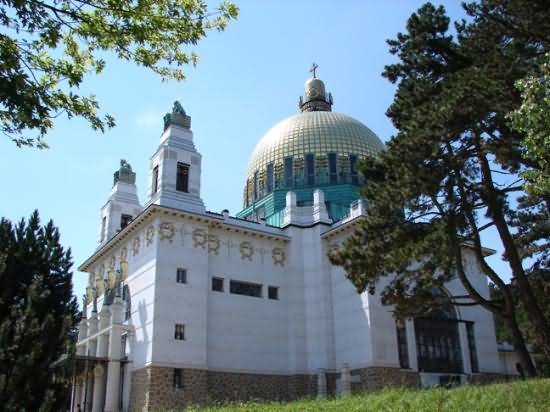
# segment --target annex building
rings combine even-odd
[[[358,190],[364,179],[356,168],[359,161],[384,149],[383,143],[369,128],[351,117],[332,111],[333,98],[313,72],[299,101],[300,112],[278,123],[260,140],[251,156],[243,192],[243,210],[236,214],[208,212],[201,197],[201,158],[191,128],[191,119],[177,101],[166,120],[157,150],[151,155],[148,199],[138,200],[134,172],[124,160],[115,174],[113,187],[101,213],[98,249],[78,268],[90,275],[77,346],[78,376],[74,383],[72,408],[79,404],[86,411],[154,411],[222,401],[254,399],[285,400],[379,388],[386,385],[416,386],[479,380],[501,372],[492,314],[479,307],[450,308],[437,316],[396,323],[390,307],[381,305],[379,295],[357,294],[340,267],[331,266],[326,252],[339,247],[369,209],[359,197]],[[464,262],[471,282],[488,297],[487,281],[472,258]],[[458,280],[452,280],[441,293],[465,294]]]

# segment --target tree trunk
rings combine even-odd
[[[550,322],[545,317],[537,301],[524,270],[518,250],[505,218],[504,211],[504,205],[497,192],[493,181],[489,163],[484,153],[478,139],[476,142],[478,153],[478,158],[481,168],[481,172],[484,196],[487,206],[487,211],[492,218],[504,248],[504,254],[512,271],[513,281],[515,281],[519,293],[519,297],[527,314],[528,319],[533,326],[536,340],[541,349],[546,356],[550,358]]]
[[[503,316],[504,320],[512,333],[512,343],[516,352],[517,352],[525,376],[530,377],[535,377],[537,374],[536,370],[528,351],[524,340],[514,315],[513,314],[510,316]]]

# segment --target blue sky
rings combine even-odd
[[[384,66],[393,61],[385,41],[405,29],[406,19],[424,2],[415,0],[281,1],[234,0],[240,8],[239,20],[231,22],[225,33],[213,32],[193,49],[201,56],[197,68],[187,68],[188,79],[184,82],[163,82],[153,73],[107,55],[107,69],[99,76],[88,76],[80,92],[96,94],[103,111],[116,116],[117,127],[104,134],[95,132],[81,119],[60,119],[48,137],[50,150],[19,149],[5,139],[0,141],[0,180],[3,195],[0,204],[0,215],[16,221],[38,209],[44,221],[51,218],[60,228],[63,244],[72,248],[75,264],[74,285],[77,296],[84,294],[86,276],[75,269],[96,249],[98,239],[99,211],[106,200],[112,185],[112,176],[122,158],[128,160],[137,174],[138,193],[143,204],[146,200],[149,158],[158,145],[164,113],[170,110],[177,98],[191,117],[196,146],[203,156],[202,173],[202,196],[208,209],[217,212],[227,207],[233,215],[241,209],[243,184],[248,159],[255,145],[266,131],[278,121],[297,112],[297,104],[312,61],[319,65],[318,74],[334,97],[333,110],[347,114],[365,123],[385,142],[395,132],[385,113],[393,98],[394,86],[381,76]],[[458,1],[442,2],[453,19],[464,15]],[[507,278],[509,270],[498,254],[491,259],[491,264]],[[500,250],[496,237],[489,234],[485,241],[487,246]]]

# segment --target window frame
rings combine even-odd
[[[279,287],[270,285],[269,284],[267,292],[267,296],[269,300],[276,300],[276,301],[280,300],[279,297]],[[274,297],[272,296],[272,292],[274,292]]]
[[[188,282],[187,271],[188,273],[187,269],[179,267],[176,270],[176,283],[181,284],[187,284]],[[183,281],[180,281],[180,274],[183,274]]]
[[[212,277],[211,284],[211,291],[220,293],[224,293],[225,285],[225,283],[224,278],[220,277]],[[221,289],[219,290],[214,288],[214,282],[216,281],[220,281],[221,283]]]
[[[177,162],[176,177],[176,191],[185,193],[189,193],[189,185],[190,165],[186,163],[181,162]]]
[[[185,324],[176,323],[174,329],[174,339],[177,340],[181,340],[185,341],[186,340],[185,333]],[[182,330],[177,330],[180,329]]]
[[[237,295],[258,298],[263,298],[263,285],[258,283],[237,280],[231,279],[229,287],[229,293]],[[247,291],[251,292],[253,290],[260,293],[247,293]],[[243,288],[238,290],[237,287]]]
[[[158,192],[158,184],[159,170],[159,166],[158,164],[153,167],[152,175],[153,173],[152,180],[152,194],[154,194]]]

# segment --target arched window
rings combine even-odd
[[[433,310],[428,314],[414,319],[418,362],[419,371],[424,372],[447,373],[462,373],[463,367],[458,329],[458,321],[456,311],[452,304],[448,303]],[[441,289],[434,289],[433,294],[443,296],[447,294]]]

